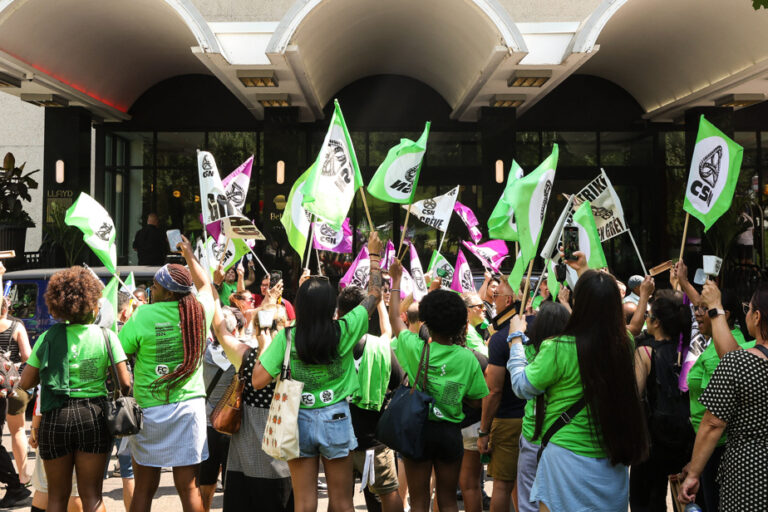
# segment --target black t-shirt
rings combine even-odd
[[[148,225],[137,232],[133,243],[133,248],[138,252],[138,265],[163,265],[165,262],[165,257],[168,252],[168,242],[166,236],[161,229],[153,225]]]
[[[522,418],[524,414],[524,409],[526,401],[517,397],[512,390],[509,373],[506,369],[506,364],[509,358],[509,348],[507,340],[509,332],[509,323],[491,337],[488,344],[489,357],[487,362],[492,365],[503,367],[505,376],[501,400],[495,418]]]
[[[362,451],[383,446],[379,441],[375,439],[375,432],[383,411],[391,396],[392,392],[400,386],[404,379],[405,374],[396,357],[394,351],[390,348],[391,366],[391,372],[384,404],[381,411],[374,411],[360,408],[351,403],[350,408],[350,414],[353,427],[358,443],[357,450]],[[361,343],[354,349],[356,358],[361,355],[364,344]]]

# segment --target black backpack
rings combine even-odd
[[[651,340],[647,345],[651,350],[651,369],[646,384],[646,397],[648,405],[648,423],[652,444],[658,446],[679,448],[691,444],[695,435],[690,420],[690,408],[688,392],[681,391],[678,386],[681,368],[677,344],[672,342]]]

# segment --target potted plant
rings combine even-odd
[[[31,202],[30,189],[37,189],[38,183],[30,177],[40,169],[24,174],[25,163],[17,168],[15,158],[9,151],[3,159],[3,165],[0,169],[0,248],[5,250],[12,249],[16,251],[16,258],[7,261],[11,265],[17,265],[23,263],[27,228],[36,226],[31,217],[23,208],[23,201]]]

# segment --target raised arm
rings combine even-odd
[[[378,303],[381,299],[382,295],[383,278],[381,270],[379,266],[381,258],[382,243],[376,231],[372,231],[369,236],[368,246],[370,266],[370,275],[368,285],[368,295],[362,304],[368,312],[369,318],[376,308]]]
[[[377,308],[379,315],[379,321],[381,333],[381,336],[387,339],[392,339],[392,329],[386,305],[382,299],[378,304]]]
[[[641,333],[645,320],[645,315],[650,297],[655,289],[655,283],[652,277],[646,275],[640,287],[640,292],[638,304],[634,314],[627,328],[633,336],[637,336]]]
[[[393,293],[391,294],[389,310],[389,317],[392,329],[392,333],[394,337],[397,337],[401,331],[407,330],[407,327],[403,321],[399,313],[400,309],[400,295],[399,291],[402,277],[402,266],[399,260],[395,258],[389,269],[390,276],[392,280],[392,287]]]
[[[682,290],[688,297],[691,303],[698,305],[700,302],[701,297],[700,295],[689,281],[688,278],[688,269],[684,262],[680,259],[675,265],[672,272],[677,278],[679,284]]]
[[[486,270],[484,273],[484,280],[478,292],[479,296],[484,300],[486,296],[487,288],[492,278],[492,274],[488,271]]]
[[[719,314],[711,319],[712,337],[718,355],[721,359],[727,353],[741,348],[734,338],[726,318],[725,314]],[[723,309],[721,297],[721,292],[713,280],[707,280],[702,291],[701,298],[710,310],[715,309],[722,311]]]
[[[254,283],[256,279],[256,273],[254,261],[249,259],[247,267],[247,274],[244,281],[245,286],[248,287]]]
[[[563,259],[567,265],[576,270],[578,276],[580,277],[585,271],[589,269],[585,254],[581,251],[577,251],[572,254],[578,259],[574,260],[567,260]],[[564,258],[564,254],[561,254],[561,257]]]
[[[237,282],[237,286],[236,291],[241,292],[245,291],[245,282],[244,277],[245,271],[242,265],[242,263],[238,263],[236,266]]]
[[[235,337],[227,331],[224,318],[219,300],[214,300],[215,305],[213,321],[214,332],[226,355],[228,360],[239,370],[248,347],[248,345],[242,343]]]
[[[212,293],[213,288],[206,272],[200,264],[195,256],[194,251],[188,239],[182,235],[182,242],[177,246],[180,250],[187,263],[192,279],[198,293]]]

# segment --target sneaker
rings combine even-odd
[[[0,501],[0,508],[8,508],[14,506],[20,502],[25,500],[31,496],[31,491],[25,487],[22,486],[20,487],[9,488],[6,492],[5,496]]]

